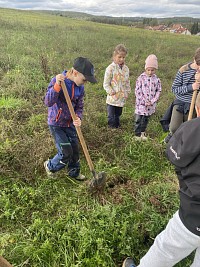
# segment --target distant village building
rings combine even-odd
[[[146,26],[145,29],[149,30],[153,30],[153,27],[151,26]]]
[[[180,29],[176,31],[175,32],[175,33],[189,35],[191,35],[191,32],[186,28],[182,28],[184,29]]]
[[[174,33],[187,35],[191,35],[191,33],[188,29],[184,27],[180,24],[174,24],[170,30],[171,33]]]
[[[171,28],[170,27],[170,32],[173,33],[174,33],[178,30],[180,30],[184,28],[181,24],[173,24]]]
[[[164,30],[168,27],[165,25],[157,25],[159,26],[155,26],[154,25],[153,30],[160,31],[166,31]]]
[[[157,31],[163,31],[168,27],[164,25],[158,25],[156,26],[146,26],[145,29]]]
[[[150,30],[158,31],[162,31],[174,33],[179,34],[191,35],[191,33],[188,29],[184,27],[180,24],[176,24],[172,25],[172,27],[168,27],[165,25],[150,26],[146,26],[145,29]]]

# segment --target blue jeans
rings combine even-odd
[[[119,128],[120,126],[120,117],[122,113],[122,107],[114,106],[107,104],[108,121],[108,123],[109,127],[114,128]]]
[[[49,160],[48,167],[50,171],[55,172],[59,171],[67,166],[69,173],[70,177],[76,177],[79,175],[80,171],[79,150],[77,134],[74,125],[71,124],[70,127],[65,127],[53,126],[49,125],[49,128],[51,133],[54,138],[55,144],[57,149],[57,153],[53,158]]]

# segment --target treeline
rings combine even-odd
[[[160,24],[165,24],[166,26],[170,26],[174,24],[181,24],[189,30],[190,30],[192,34],[197,34],[200,30],[198,23],[200,23],[200,18],[184,17],[179,17],[161,18],[157,18],[135,17],[122,17],[100,16],[96,16],[89,14],[81,12],[62,11],[46,10],[36,11],[38,12],[43,12],[53,14],[59,16],[61,16],[90,21],[100,23],[108,24],[121,25],[128,26],[132,26],[140,28],[144,28],[146,26],[156,26]]]
[[[143,18],[135,17],[116,17],[100,16],[94,16],[87,19],[87,20],[99,23],[110,24],[119,25],[123,25],[128,26],[137,25],[141,23]]]

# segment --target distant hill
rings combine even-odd
[[[102,23],[114,24],[121,25],[136,25],[141,23],[141,25],[146,18],[147,20],[147,17],[122,17],[102,16],[97,16],[82,12],[65,11],[53,10],[41,10],[36,12],[44,12],[50,14],[61,16],[67,16],[65,17],[80,19],[92,21]],[[200,22],[200,18],[186,17],[170,17],[166,18],[152,18],[152,20],[157,21],[158,24],[170,24],[177,23],[190,24],[196,22]]]
[[[54,10],[38,10],[34,12],[45,13],[59,16],[63,16],[71,18],[82,19],[86,20],[91,18],[94,17],[93,15],[81,12],[66,11]]]
[[[158,20],[160,23],[164,23],[170,21],[172,23],[189,23],[200,22],[200,18],[186,17],[170,17],[168,18],[158,18]]]

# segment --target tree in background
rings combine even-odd
[[[194,22],[191,28],[191,34],[197,34],[199,31],[200,30],[198,26],[198,22],[195,23]]]
[[[144,18],[143,21],[143,25],[156,26],[158,25],[158,19],[156,18]]]

